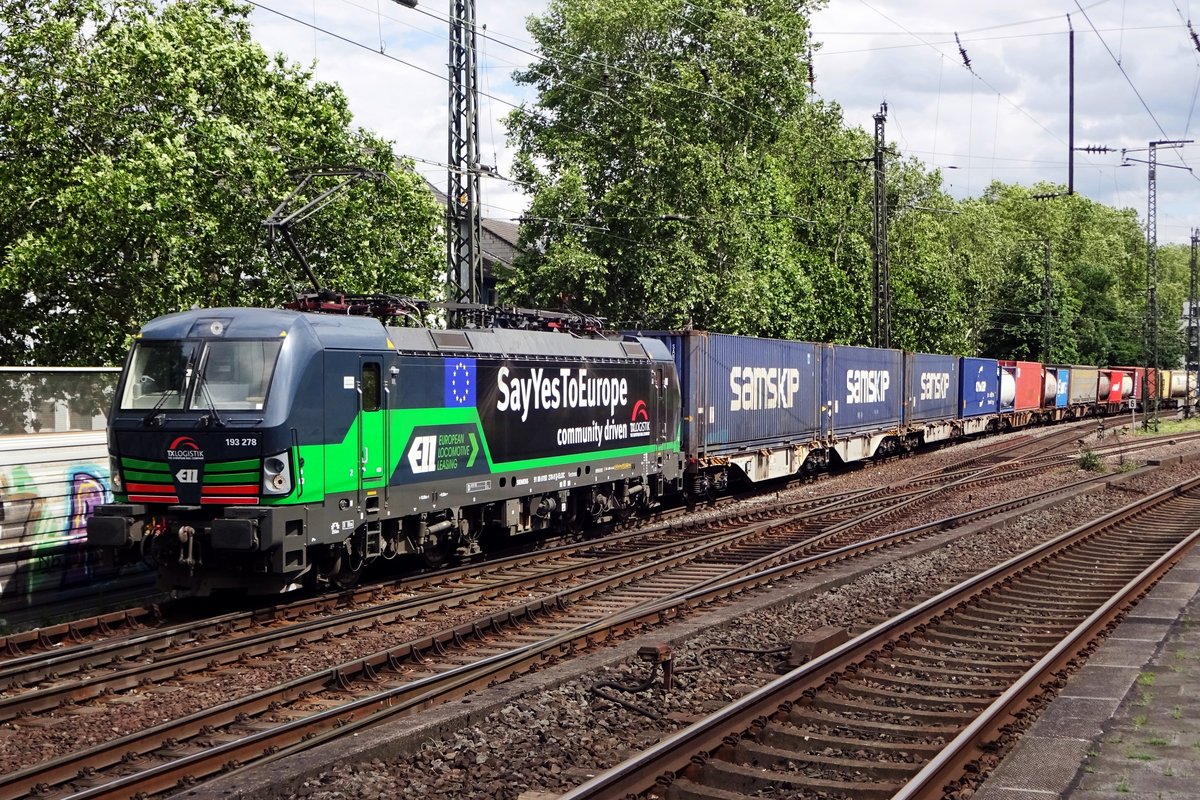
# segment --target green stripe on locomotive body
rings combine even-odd
[[[127,468],[123,471],[124,479],[131,482],[148,483],[162,482],[167,483],[171,483],[171,476],[169,471],[146,472],[138,470],[132,470]]]
[[[361,482],[359,438],[361,414],[352,423],[342,441],[337,443],[302,445],[293,449],[294,464],[303,465],[297,472],[303,482],[287,497],[261,497],[262,505],[285,505],[320,502],[328,495],[353,493],[363,489],[381,488],[399,469],[418,429],[467,428],[475,433],[479,449],[475,461],[476,473],[481,475],[504,474],[525,470],[583,465],[602,460],[680,452],[680,439],[678,429],[671,441],[610,449],[598,448],[594,451],[498,463],[494,461],[477,409],[471,407],[455,408],[436,407],[421,409],[392,409],[384,426],[388,433],[388,458],[382,480]],[[392,487],[407,485],[424,486],[451,479],[432,470],[427,477],[390,483]]]
[[[214,462],[206,464],[206,473],[254,472],[256,476],[262,465],[262,460],[257,458],[252,458],[234,461]]]
[[[151,461],[121,456],[121,466],[127,470],[135,470],[143,472],[152,472],[170,475],[170,470],[166,461]]]

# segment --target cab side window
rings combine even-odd
[[[362,365],[361,385],[362,395],[362,410],[367,412],[379,410],[382,406],[381,397],[382,389],[380,364],[369,362]]]

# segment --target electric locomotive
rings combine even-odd
[[[307,586],[351,586],[366,563],[416,553],[433,565],[477,552],[498,538],[578,528],[628,514],[682,488],[684,465],[680,444],[680,393],[676,368],[666,347],[654,338],[547,330],[488,328],[445,330],[388,326],[375,317],[226,307],[173,314],[149,322],[135,339],[116,392],[107,435],[114,502],[99,507],[87,521],[88,543],[156,566],[163,586],[201,595],[228,588],[270,594]]]

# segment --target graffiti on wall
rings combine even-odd
[[[94,459],[82,458],[77,461],[56,461],[47,463],[0,466],[0,602],[6,607],[26,604],[33,594],[83,588],[115,573],[101,564],[97,554],[86,547],[86,518],[94,508],[110,499],[108,470]]]

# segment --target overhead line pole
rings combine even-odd
[[[873,335],[873,346],[881,348],[891,347],[890,328],[890,273],[888,257],[888,247],[886,179],[886,149],[885,128],[887,105],[885,101],[881,105],[880,112],[874,115],[875,127],[875,147],[873,159],[874,175],[874,222],[873,227],[874,251],[872,323]]]
[[[1155,369],[1156,391],[1147,406],[1148,417],[1146,427],[1157,427],[1159,396],[1161,392],[1158,358],[1157,289],[1157,235],[1156,212],[1156,184],[1157,150],[1159,142],[1155,141],[1149,144],[1148,166],[1147,261],[1146,272],[1147,294],[1147,366]]]
[[[482,283],[480,185],[475,0],[451,0],[449,51],[449,135],[448,139],[447,256],[448,275],[447,298],[448,302],[477,303]]]
[[[1043,321],[1041,356],[1041,360],[1044,364],[1049,360],[1052,342],[1053,322],[1053,289],[1051,275],[1051,245],[1049,240],[1043,240]]]
[[[1190,417],[1197,402],[1200,389],[1200,330],[1198,326],[1197,291],[1198,273],[1198,246],[1200,246],[1200,229],[1193,228],[1191,233],[1190,276],[1188,302],[1187,351],[1185,355],[1185,417]],[[1197,373],[1197,378],[1193,378],[1193,372]]]
[[[1074,162],[1075,144],[1074,129],[1075,81],[1075,53],[1074,32],[1070,20],[1070,16],[1068,13],[1067,18],[1069,29],[1069,138],[1068,145],[1069,149],[1068,172],[1068,195],[1074,195]]]
[[[1154,140],[1148,144],[1148,158],[1144,160],[1148,167],[1147,242],[1146,269],[1147,303],[1145,333],[1145,353],[1146,367],[1155,371],[1155,390],[1144,407],[1144,427],[1156,427],[1161,389],[1158,385],[1159,375],[1158,319],[1157,298],[1157,205],[1156,190],[1157,152],[1159,147],[1177,148],[1190,143],[1194,140]],[[1126,149],[1122,153],[1124,162],[1143,160],[1128,157],[1127,152],[1140,152]]]

